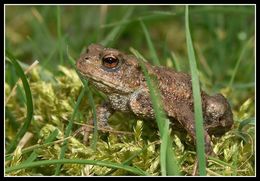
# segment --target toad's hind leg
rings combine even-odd
[[[171,116],[178,120],[182,125],[187,132],[192,138],[195,144],[196,144],[196,140],[195,127],[194,113],[192,112],[187,104],[174,103],[174,105],[169,112],[170,116]],[[205,151],[207,155],[211,155],[214,154],[211,145],[211,139],[208,133],[204,130],[205,146]]]
[[[181,123],[188,133],[192,138],[195,144],[196,144],[196,136],[195,131],[196,133],[195,126],[194,113],[192,112],[186,104],[182,105],[178,105],[178,109],[173,109],[171,110],[176,110],[171,113],[175,113],[174,117]],[[214,153],[213,150],[211,146],[211,139],[208,133],[203,129],[204,133],[203,133],[205,141],[205,147],[206,157],[209,157],[207,156],[212,155],[213,157]],[[193,176],[197,174],[198,172],[198,157],[196,157],[194,165],[193,173],[192,174]],[[174,107],[177,106],[177,104],[176,103]]]

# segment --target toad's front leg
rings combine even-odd
[[[108,102],[104,102],[104,103],[100,105],[96,108],[96,112],[97,126],[98,128],[111,130],[112,128],[109,126],[108,121],[109,117],[114,113],[114,110],[113,110]],[[88,140],[90,132],[93,130],[91,127],[84,127],[84,132],[83,143],[86,144],[88,143]],[[90,125],[94,125],[94,120],[93,115],[89,123]]]

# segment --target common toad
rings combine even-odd
[[[146,81],[137,59],[135,56],[126,54],[115,49],[107,48],[97,44],[91,44],[85,53],[81,55],[76,64],[77,69],[80,74],[91,82],[96,88],[104,93],[108,96],[108,101],[97,108],[97,118],[98,126],[103,127],[108,126],[107,121],[114,111],[119,111],[131,113],[142,119],[155,119],[155,117]],[[150,65],[149,63],[144,62],[147,70],[149,74],[157,77],[158,83],[158,87],[161,93],[161,98],[164,110],[171,121],[177,121],[195,141],[195,131],[194,110],[191,78],[188,74],[176,71],[169,68]],[[233,115],[229,104],[223,95],[219,94],[210,96],[201,90],[203,117],[204,117],[205,141],[206,154],[210,154],[214,151],[212,151],[210,135],[214,135],[221,136],[231,128],[233,124]]]

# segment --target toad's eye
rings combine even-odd
[[[109,56],[104,56],[102,59],[102,65],[106,68],[110,69],[114,69],[114,68],[118,67],[120,62],[118,58],[112,55],[107,55]]]

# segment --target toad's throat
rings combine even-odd
[[[79,72],[82,76],[90,81],[93,85],[99,89],[104,92],[110,93],[111,92],[118,92],[122,94],[128,94],[133,92],[133,90],[125,85],[121,84],[122,83],[117,84],[115,83],[109,82],[103,78],[101,77],[98,78],[94,76],[84,72],[85,73]]]

